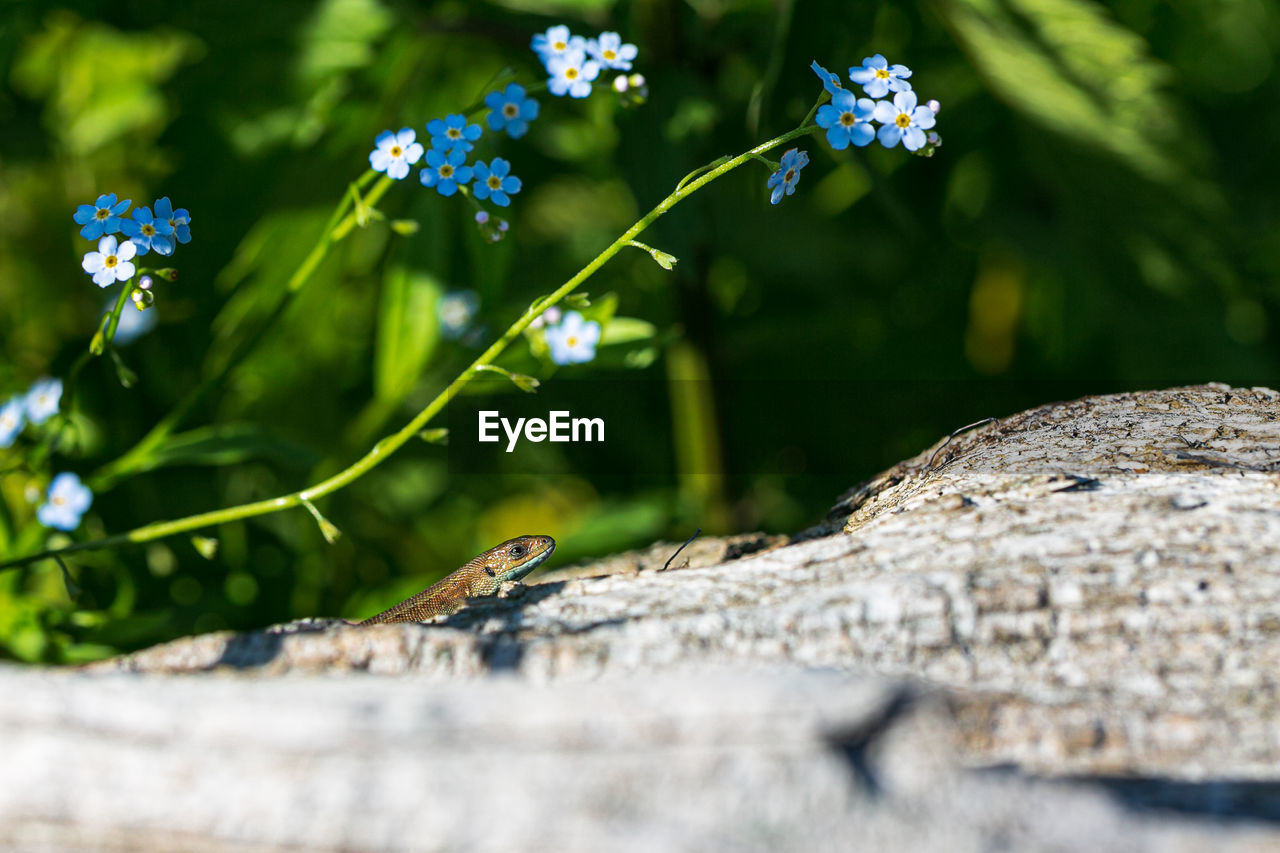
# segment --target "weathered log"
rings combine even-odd
[[[66,709],[93,706],[124,744],[90,765],[106,779],[112,766],[150,767],[160,750],[173,750],[146,826],[206,843],[425,849],[505,839],[445,816],[414,836],[407,805],[438,801],[471,816],[467,792],[505,790],[579,829],[581,843],[517,819],[528,845],[591,847],[604,826],[628,827],[649,847],[676,839],[742,839],[749,824],[791,850],[862,827],[887,845],[983,847],[1013,831],[1012,846],[1133,846],[1276,843],[1280,835],[1235,824],[1215,830],[1185,823],[1172,835],[1078,786],[1101,786],[1133,803],[1154,803],[1198,813],[1280,820],[1280,397],[1275,391],[1211,385],[1091,398],[1041,407],[947,439],[846,494],[826,522],[781,547],[761,536],[705,545],[658,572],[675,547],[664,545],[543,579],[509,598],[484,601],[430,625],[350,626],[338,620],[311,620],[247,634],[224,632],[170,643],[67,675],[3,674],[0,730],[7,741],[44,731],[24,760],[63,767],[95,739],[87,720]],[[271,785],[312,792],[297,800],[260,792],[261,802],[289,812],[305,801],[350,822],[364,812],[376,833],[324,846],[304,830],[248,831],[262,816],[219,824],[193,800],[161,796],[181,779],[250,772],[227,745],[239,737],[255,743]],[[78,775],[61,809],[22,830],[133,826],[142,812],[78,821],[70,805],[87,796],[121,809],[134,781],[109,796]],[[0,793],[0,819],[50,801],[53,784],[18,798]],[[338,715],[325,737],[289,741],[317,706]],[[333,780],[336,766],[358,775],[377,795],[343,783],[315,789],[304,767]],[[945,737],[898,754],[885,745],[922,727]],[[823,712],[820,720],[777,700],[776,690],[799,690]],[[205,706],[209,734],[193,747],[182,722]],[[942,835],[905,835],[908,813],[948,828]],[[530,743],[544,752],[503,776],[504,761]],[[42,713],[15,717],[16,695],[42,695]],[[140,679],[127,673],[211,673],[237,678]],[[645,708],[635,737],[616,734],[630,707]],[[441,732],[466,742],[465,759],[448,753]],[[445,775],[447,791],[423,779],[420,766]],[[680,676],[690,667],[714,667],[714,678]],[[1018,804],[997,817],[989,798]],[[709,758],[702,743],[733,744]],[[394,748],[397,730],[419,746]],[[806,733],[789,742],[784,719]],[[573,732],[599,735],[585,748]],[[383,771],[405,785],[380,785]],[[146,746],[148,724],[163,732]]]

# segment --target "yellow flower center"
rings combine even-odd
[[[877,69],[875,72],[875,76],[879,79],[889,79],[890,75],[888,69]]]
[[[109,269],[116,267],[118,264],[118,259],[116,255],[107,255],[104,260],[104,266]]]
[[[398,145],[394,145],[390,150],[390,155],[394,158],[400,158],[403,154],[403,149]]]
[[[856,121],[856,118],[852,112],[846,112],[841,114],[840,119],[841,124],[846,127],[850,127],[854,125]]]
[[[570,67],[565,70],[565,77],[571,80],[578,78],[579,73],[578,69]]]
[[[614,60],[617,55],[615,51],[607,49],[602,52],[604,58],[608,61]]]
[[[156,233],[156,228],[151,224],[143,224],[140,230],[144,236],[153,237]]]
[[[98,208],[95,213],[95,217],[99,220],[103,220],[107,219],[110,215],[110,210],[103,208]]]
[[[553,43],[553,49],[556,51],[563,51],[567,49],[567,43],[563,41],[558,41]]]
[[[516,105],[512,103],[507,103],[503,108],[503,116],[509,119],[515,118],[518,114],[518,109]]]
[[[67,502],[65,498],[59,495],[55,495],[50,497],[50,503],[56,506],[64,506]]]
[[[577,336],[570,335],[566,339],[566,343],[568,347],[573,348],[577,346],[579,340]]]
[[[168,220],[168,224],[173,228],[176,230],[177,226],[176,220],[172,218]]]
[[[447,163],[439,167],[439,174],[442,179],[451,178],[454,173],[454,167]]]
[[[460,138],[461,134],[460,130],[456,128],[452,128],[447,129],[446,134],[450,139],[456,139]]]
[[[490,175],[486,182],[488,186],[492,190],[501,190],[501,179],[495,175]]]
[[[895,124],[900,128],[906,129],[911,126],[912,120],[910,115],[905,113],[900,113],[895,120]]]
[[[789,169],[784,176],[783,183],[790,183],[794,180],[796,173],[795,169]]]

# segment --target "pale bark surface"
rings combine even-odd
[[[750,825],[772,833],[781,848],[802,849],[815,838],[805,827],[845,832],[858,824],[914,833],[909,814],[947,826],[947,834],[891,837],[928,848],[980,849],[1013,835],[1015,849],[1079,847],[1057,833],[1056,815],[1100,849],[1168,849],[1174,838],[1244,845],[1280,842],[1275,825],[1178,823],[1172,837],[1135,802],[1171,805],[1193,813],[1280,820],[1280,394],[1214,385],[1084,399],[1023,412],[942,442],[845,495],[827,522],[784,545],[762,536],[698,542],[660,572],[675,546],[666,544],[546,578],[428,625],[355,626],[321,619],[240,635],[227,632],[178,641],[92,668],[97,674],[2,674],[16,688],[45,698],[47,714],[14,717],[12,698],[0,702],[0,736],[20,738],[45,719],[47,734],[28,760],[63,763],[81,726],[67,704],[93,703],[128,743],[156,725],[155,746],[179,753],[160,777],[190,778],[183,719],[205,707],[213,733],[204,740],[210,774],[240,772],[225,744],[261,728],[262,772],[278,786],[307,785],[305,772],[338,763],[369,779],[367,745],[390,742],[396,718],[424,748],[387,751],[386,771],[396,778],[441,749],[434,720],[472,720],[450,737],[466,739],[466,756],[449,765],[452,791],[484,783],[555,812],[590,839],[609,825],[648,828],[704,840]],[[305,717],[319,702],[340,715],[365,713],[369,724],[328,738],[274,746],[266,708]],[[350,804],[359,795],[373,826],[398,826],[394,803],[417,801],[435,788],[410,774],[416,792],[367,796],[340,786],[307,802]],[[896,679],[929,697],[926,729],[944,739],[894,754],[895,731],[919,732],[921,713],[871,677]],[[529,715],[552,727],[541,758],[502,782],[498,768],[522,744]],[[448,824],[413,843],[390,830],[367,841],[373,849],[423,849],[473,838],[462,824]],[[196,820],[169,827],[209,842],[276,843]],[[122,746],[94,766],[142,768],[155,754]],[[582,774],[608,782],[609,806],[573,795]],[[792,686],[823,712],[779,711],[771,702]],[[615,732],[633,704],[651,713],[633,739]],[[64,810],[28,827],[55,833],[79,823]],[[139,679],[126,673],[236,674],[236,678]],[[399,690],[407,690],[417,729],[393,710]],[[0,818],[34,806],[0,792]],[[677,679],[689,667],[715,666],[715,679]],[[278,841],[315,847],[314,837],[281,831]],[[795,741],[767,726],[796,719]],[[586,751],[572,739],[586,730],[600,735]],[[568,796],[543,799],[534,777]],[[724,747],[717,759],[699,751],[705,739]],[[1023,777],[1083,780],[1087,789]],[[1098,789],[1119,794],[1130,809],[1101,798]],[[602,758],[614,745],[624,757],[614,766]],[[506,738],[491,713],[500,711],[511,727]],[[131,728],[128,710],[151,713]],[[756,796],[783,806],[746,805]],[[1007,765],[1011,776],[978,769]],[[735,802],[727,788],[751,794]]]

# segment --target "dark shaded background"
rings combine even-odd
[[[527,82],[541,77],[529,35],[559,21],[586,35],[613,28],[638,45],[651,100],[626,110],[602,87],[586,102],[540,96],[542,115],[524,140],[482,139],[480,156],[507,156],[524,182],[505,242],[486,246],[463,205],[405,180],[380,206],[390,216],[417,219],[422,230],[406,238],[377,223],[342,242],[245,365],[185,423],[185,451],[168,453],[166,465],[100,493],[77,538],[289,492],[341,468],[414,414],[477,350],[439,338],[421,318],[443,289],[479,291],[487,341],[596,254],[691,169],[795,126],[819,92],[810,61],[843,71],[875,51],[912,66],[916,91],[941,100],[944,149],[928,161],[896,151],[833,152],[818,138],[804,141],[812,160],[794,196],[771,208],[762,167],[743,167],[659,220],[643,239],[681,258],[671,274],[637,251],[614,258],[584,289],[618,294],[618,313],[653,323],[654,335],[602,348],[595,363],[551,373],[520,344],[508,360],[589,405],[593,380],[612,384],[610,428],[625,452],[583,453],[544,444],[508,467],[450,466],[449,451],[421,443],[322,504],[345,537],[330,547],[302,510],[219,527],[217,556],[204,560],[187,538],[77,557],[70,566],[84,592],[73,605],[52,563],[0,575],[0,654],[27,660],[82,660],[196,631],[252,627],[303,615],[365,616],[418,589],[492,543],[517,533],[552,533],[561,543],[554,565],[692,531],[797,530],[819,519],[842,490],[964,423],[1079,394],[1214,380],[1275,385],[1279,228],[1276,4],[1226,1],[942,0],[927,3],[719,2],[410,3],[373,0],[122,3],[4,3],[0,12],[0,397],[65,371],[85,346],[106,298],[78,267],[85,250],[70,213],[105,191],[145,204],[164,194],[191,211],[194,240],[174,256],[182,279],[160,291],[157,330],[120,352],[141,381],[126,391],[106,358],[84,371],[73,444],[51,464],[87,475],[125,451],[264,318],[382,129],[422,125],[476,99],[503,64]],[[0,456],[0,553],[23,554],[44,542],[24,493],[31,479],[17,447]],[[405,325],[425,345],[421,362],[388,357]]]

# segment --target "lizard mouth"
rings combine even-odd
[[[546,546],[545,550],[535,556],[531,557],[528,561],[512,570],[507,576],[506,580],[521,580],[538,567],[550,557],[554,551],[556,546],[553,540],[549,540],[549,544]]]

